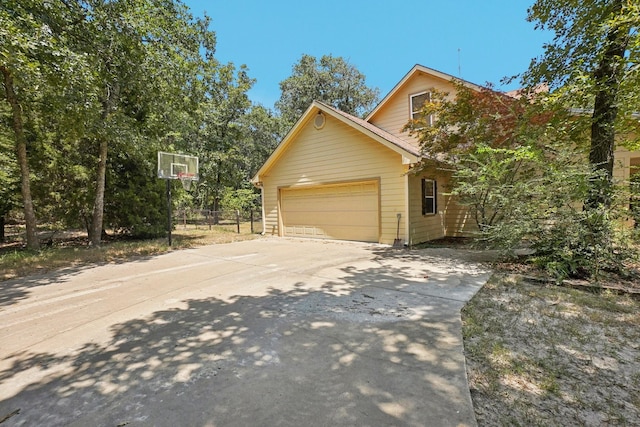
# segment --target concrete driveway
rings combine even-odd
[[[460,308],[487,280],[489,271],[462,253],[444,249],[408,251],[364,243],[268,238],[185,250],[126,263],[62,271],[55,274],[0,283],[0,425],[11,426],[452,426],[475,425],[462,352]]]

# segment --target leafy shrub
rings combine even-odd
[[[623,272],[627,261],[638,256],[623,224],[626,217],[625,202],[629,198],[621,188],[611,186],[602,172],[596,173],[579,161],[580,153],[569,148],[539,147],[535,149],[493,149],[481,146],[462,157],[455,173],[454,192],[476,217],[479,230],[477,239],[483,246],[495,248],[509,254],[524,245],[533,249],[532,261],[560,281],[570,277],[598,279],[603,271]],[[602,205],[584,207],[584,201],[592,191],[607,192],[612,202],[609,207]]]
[[[156,178],[152,166],[139,159],[131,157],[124,157],[118,158],[114,156],[107,180],[108,190],[105,197],[104,224],[105,228],[114,230],[118,233],[137,238],[152,238],[166,236],[167,218],[165,191],[166,191],[165,182]]]
[[[220,204],[223,211],[234,211],[238,210],[242,212],[248,212],[252,210],[256,210],[259,206],[259,194],[253,189],[239,189],[235,190],[231,188],[225,188]]]

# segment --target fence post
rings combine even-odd
[[[254,214],[253,209],[250,209],[250,227],[251,234],[254,234]]]
[[[211,210],[207,210],[207,221],[209,229],[210,231],[212,227],[211,219],[212,220]]]
[[[237,233],[240,234],[240,211],[238,210],[236,210],[236,215],[237,229]]]

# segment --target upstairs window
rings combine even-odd
[[[437,213],[437,184],[435,180],[423,178],[422,181],[422,215],[432,215]]]
[[[418,120],[423,117],[421,113],[422,109],[426,103],[431,102],[431,92],[422,92],[410,96],[411,120]],[[432,126],[432,115],[429,115],[425,120],[428,126]]]

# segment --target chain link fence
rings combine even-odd
[[[233,228],[239,233],[243,230],[248,229],[252,233],[262,233],[262,219],[259,211],[221,211],[190,209],[178,209],[173,212],[172,221],[176,229],[207,229],[211,230],[215,227],[219,227],[228,229]]]

